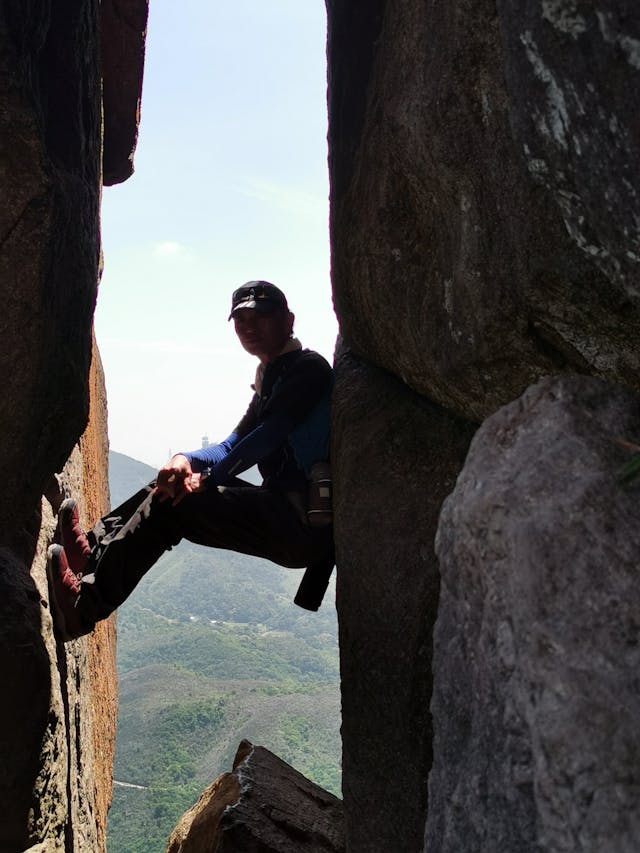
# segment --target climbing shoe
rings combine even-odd
[[[61,540],[69,567],[74,574],[81,575],[84,571],[90,555],[91,549],[87,537],[80,524],[78,504],[74,499],[68,498],[61,504],[58,514],[58,521]]]
[[[75,639],[91,632],[94,626],[86,624],[81,618],[80,612],[76,605],[79,599],[81,587],[81,573],[76,573],[70,568],[64,548],[60,545],[54,544],[48,548],[47,572],[49,584],[51,611],[57,634],[65,642]]]

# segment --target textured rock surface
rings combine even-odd
[[[0,515],[0,670],[7,699],[0,708],[1,801],[0,850],[87,852],[104,850],[107,811],[110,800],[116,701],[114,624],[102,624],[92,637],[64,647],[55,642],[49,612],[44,556],[56,529],[55,513],[64,495],[74,494],[88,523],[108,507],[106,413],[103,378],[97,348],[92,355],[92,320],[99,270],[99,218],[102,112],[100,68],[100,11],[124,10],[122,3],[93,0],[60,0],[55,3],[8,0],[0,5],[0,277],[3,309],[0,321],[0,433],[2,437]],[[118,83],[125,71],[121,64],[110,73],[110,109],[129,114],[128,128],[136,128],[142,53],[141,47],[125,84]],[[103,41],[106,67],[119,50]],[[135,105],[117,101],[137,84]],[[104,38],[118,40],[121,34],[113,25]],[[75,446],[89,420],[78,450]],[[125,158],[129,169],[131,146]]]
[[[432,711],[437,720],[434,769],[430,778],[430,810],[425,850],[447,853],[509,851],[559,853],[635,853],[640,847],[640,592],[638,511],[640,484],[624,490],[616,476],[627,455],[616,443],[617,436],[640,441],[640,398],[591,378],[567,377],[542,382],[487,420],[478,433],[452,496],[445,502],[436,543],[444,578],[435,637],[435,679]]]
[[[503,41],[511,123],[531,177],[551,197],[559,209],[572,241],[604,274],[613,287],[605,302],[624,311],[627,302],[637,305],[640,294],[640,188],[639,184],[640,116],[632,100],[640,82],[640,10],[633,0],[584,4],[571,0],[544,0],[538,3],[498,1],[499,19]],[[621,361],[632,348],[621,333],[615,340],[615,356]],[[597,341],[601,338],[594,335],[588,360],[598,363]],[[586,298],[585,312],[598,306]],[[570,318],[564,318],[563,328],[572,326]],[[616,330],[606,329],[607,337]]]
[[[0,10],[0,180],[3,202],[0,214],[0,277],[3,309],[0,321],[0,374],[3,378],[3,393],[0,402],[0,433],[3,437],[0,459],[0,479],[4,485],[0,499],[0,543],[7,545],[39,505],[39,498],[51,473],[60,470],[84,428],[88,413],[88,376],[91,354],[91,322],[98,278],[101,104],[97,57],[98,45],[98,0],[44,4],[22,0],[6,0]]]
[[[291,767],[264,748],[243,741],[239,747],[232,773],[223,774],[205,791],[196,805],[182,817],[169,842],[167,853],[342,853],[344,846],[342,826],[342,804],[337,798],[312,783]]]
[[[3,310],[0,320],[0,373],[3,377],[3,394],[0,403],[0,432],[4,438],[0,455],[0,476],[6,487],[0,499],[0,543],[7,544],[37,505],[51,472],[60,470],[85,426],[88,412],[87,380],[91,356],[91,327],[99,270],[99,214],[102,111],[99,51],[103,50],[104,87],[105,171],[111,182],[124,180],[131,172],[139,112],[147,5],[146,0],[110,0],[101,4],[94,0],[61,0],[51,5],[25,0],[5,0],[0,9],[0,184],[3,202],[0,212],[0,276]]]
[[[564,0],[494,4],[485,0],[399,4],[378,0],[367,4],[328,0],[332,261],[335,303],[345,341],[356,353],[388,369],[418,391],[472,419],[480,419],[520,394],[538,376],[570,368],[640,387],[639,199],[640,138],[636,95],[640,81],[640,7],[630,2],[600,2],[590,6]]]
[[[24,567],[8,549],[2,548],[0,552],[0,618],[2,642],[0,649],[0,664],[5,694],[12,699],[0,704],[0,752],[3,769],[0,779],[0,799],[5,805],[0,823],[0,851],[23,850],[27,845],[27,826],[34,782],[38,774],[40,762],[40,741],[47,730],[51,676],[48,653],[40,629],[40,592]]]
[[[96,826],[97,850],[106,849],[107,816],[112,798],[118,694],[116,659],[116,631],[115,617],[98,624],[87,641],[87,665],[83,677],[88,678],[90,717],[93,762],[92,777],[94,805],[92,816]],[[90,375],[91,414],[89,422],[80,442],[82,465],[82,522],[87,529],[109,508],[107,415],[107,404],[102,366],[98,349],[95,343]],[[88,709],[85,703],[83,714],[87,714]]]
[[[144,62],[145,41],[148,11],[148,0],[103,0],[101,7],[101,32],[103,71],[104,131],[103,169],[103,181],[106,186],[125,181],[133,173],[133,157],[137,141]]]
[[[337,382],[334,396],[333,467],[335,491],[336,536],[339,573],[337,600],[340,629],[343,724],[343,789],[348,849],[360,853],[395,851],[411,853],[422,849],[427,795],[427,776],[431,763],[431,720],[430,716],[432,631],[437,609],[439,576],[433,544],[441,502],[450,491],[465,455],[474,428],[406,388],[399,380],[344,353],[337,360]]]
[[[85,520],[108,509],[106,414],[102,376],[97,352],[91,374],[91,418],[81,442],[82,454],[77,448],[42,502],[38,530],[34,531],[32,567],[5,548],[0,557],[0,582],[3,590],[0,668],[10,701],[0,707],[0,753],[3,757],[3,772],[0,778],[0,797],[4,805],[0,831],[0,851],[21,851],[30,844],[43,844],[72,853],[104,850],[108,806],[111,799],[111,771],[114,751],[117,692],[115,665],[115,629],[113,620],[103,623],[93,636],[65,646],[56,642],[51,623],[45,567],[46,551],[56,532],[55,510],[66,494],[80,498]]]

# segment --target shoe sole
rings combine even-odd
[[[72,498],[66,498],[61,504],[58,511],[58,518],[59,522],[66,523],[68,522],[69,518],[77,507],[77,501]]]
[[[60,606],[56,592],[59,574],[60,554],[63,550],[62,546],[55,544],[50,546],[47,552],[47,566],[46,568],[48,581],[50,609],[55,631],[64,642],[68,642],[78,638],[68,632],[64,612]]]
[[[85,532],[81,529],[79,520],[78,503],[74,498],[67,498],[61,504],[58,511],[58,522],[59,540],[65,550],[67,560],[72,571],[80,578],[82,574],[90,553],[90,546]],[[81,541],[80,534],[84,541],[84,545]],[[77,570],[79,566],[83,571]],[[74,529],[77,524],[77,531]],[[71,523],[75,515],[75,520]]]

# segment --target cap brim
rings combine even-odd
[[[256,299],[250,298],[240,302],[232,308],[232,310],[228,318],[229,321],[237,311],[241,309],[247,308],[251,309],[256,307]]]
[[[233,307],[228,319],[229,321],[239,309],[256,309],[261,314],[268,314],[275,313],[281,306],[268,299],[256,299],[251,297],[241,301]]]

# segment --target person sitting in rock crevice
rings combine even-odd
[[[48,569],[54,621],[59,634],[65,641],[82,636],[121,605],[160,556],[184,538],[200,544],[266,558],[285,567],[302,568],[323,561],[333,567],[333,540],[328,507],[308,507],[309,478],[314,465],[325,465],[328,458],[330,401],[333,379],[333,369],[321,355],[303,347],[293,334],[294,317],[281,290],[269,282],[251,281],[233,292],[230,318],[243,348],[259,359],[252,400],[242,420],[224,442],[194,451],[175,454],[159,472],[156,480],[100,520],[86,534],[80,526],[76,500],[64,500],[59,513],[60,543],[49,547]],[[257,464],[264,481],[259,487],[237,479],[237,475]]]

